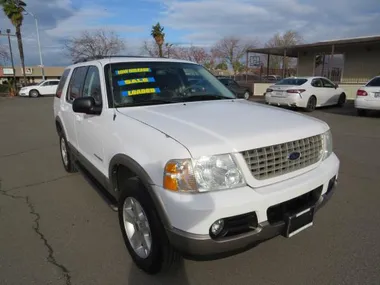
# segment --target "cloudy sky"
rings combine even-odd
[[[73,0],[26,0],[28,5],[27,9],[36,15],[39,20],[40,34],[45,65],[65,65],[70,63],[70,59],[66,57],[61,43],[69,37],[76,36],[83,30],[88,30],[100,28],[111,29],[117,32],[127,42],[127,49],[125,53],[137,54],[143,40],[150,38],[150,27],[158,21],[165,27],[166,39],[170,43],[209,46],[222,37],[232,35],[248,39],[256,39],[263,45],[275,32],[282,32],[289,29],[297,30],[303,37],[306,42],[361,36],[380,35],[380,9],[379,0],[225,0]],[[27,66],[39,64],[35,25],[34,20],[31,16],[26,15],[22,29],[26,61]],[[0,30],[13,27],[5,16],[0,10]],[[19,62],[17,46],[14,40],[15,62]],[[6,44],[6,37],[0,37],[0,44]]]

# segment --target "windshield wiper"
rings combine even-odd
[[[229,99],[233,99],[235,98],[231,98],[215,94],[206,94],[204,95],[196,95],[186,96],[180,99],[182,100],[179,101],[184,102],[198,101],[209,100],[214,100]]]
[[[141,106],[154,105],[163,104],[178,103],[177,101],[161,99],[150,99],[152,100],[147,100],[139,102],[128,103],[122,104],[118,104],[114,107],[128,107]]]

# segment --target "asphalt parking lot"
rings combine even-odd
[[[18,98],[8,99],[0,98],[0,285],[63,284],[119,285],[154,284],[241,284],[379,284],[380,276],[380,163],[380,115],[367,118],[356,117],[352,104],[343,109],[331,108],[315,111],[312,115],[325,121],[331,126],[334,139],[334,149],[341,161],[339,185],[331,201],[316,215],[315,226],[289,239],[278,237],[239,255],[216,261],[206,262],[183,261],[178,270],[168,275],[148,276],[138,270],[133,264],[124,245],[116,215],[81,174],[67,175],[62,167],[52,109],[53,98]]]

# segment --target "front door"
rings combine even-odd
[[[103,129],[105,117],[104,115],[104,111],[99,115],[93,115],[78,113],[75,114],[76,133],[78,141],[78,149],[81,154],[88,162],[94,166],[104,174],[107,175],[107,170],[104,164],[103,139],[102,135],[107,131]],[[82,96],[86,97],[90,96],[94,98],[97,105],[99,106],[103,106],[102,92],[99,68],[96,66],[89,66],[83,85]]]
[[[78,142],[76,133],[75,129],[76,125],[75,123],[76,113],[73,112],[72,105],[73,101],[77,98],[81,96],[81,92],[86,74],[89,67],[85,66],[83,67],[78,67],[74,69],[67,89],[67,93],[65,97],[64,103],[62,105],[62,114],[65,124],[65,128],[67,132],[66,135],[68,142],[76,149],[78,149]],[[64,96],[64,94],[61,95]]]
[[[45,81],[45,82],[40,85],[39,84],[38,90],[40,95],[49,95],[50,93],[49,94],[50,87],[50,83],[49,81]]]

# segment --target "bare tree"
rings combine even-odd
[[[67,52],[74,62],[84,58],[90,57],[109,56],[117,54],[125,48],[125,43],[115,32],[99,29],[94,31],[83,31],[78,37],[74,37],[70,39],[65,42],[65,48]]]
[[[244,54],[246,53],[247,49],[257,46],[257,42],[245,42],[239,38],[233,37],[226,37],[217,42],[212,51],[223,61],[224,61],[231,66],[233,70],[235,75],[239,71],[240,67],[240,62]]]
[[[4,64],[9,61],[10,58],[7,47],[4,45],[0,45],[0,58],[1,62],[5,63]]]
[[[173,57],[179,59],[187,60],[198,63],[203,65],[210,61],[211,60],[211,56],[210,55],[204,48],[195,46],[190,46],[192,47],[177,47],[173,49]]]
[[[160,48],[156,43],[154,40],[152,41],[144,41],[142,46],[141,47],[141,54],[145,55],[149,55],[151,57],[160,57]],[[172,57],[175,47],[172,45],[174,44],[166,43],[161,46],[162,56],[165,57]]]
[[[300,36],[298,32],[292,30],[288,30],[283,34],[277,33],[267,42],[265,46],[268,47],[288,47],[302,43],[303,41],[302,37]],[[281,56],[271,56],[270,59],[269,67],[277,69],[281,67],[283,59],[283,57]],[[287,56],[284,60],[285,66],[285,67],[289,67],[292,62]]]

